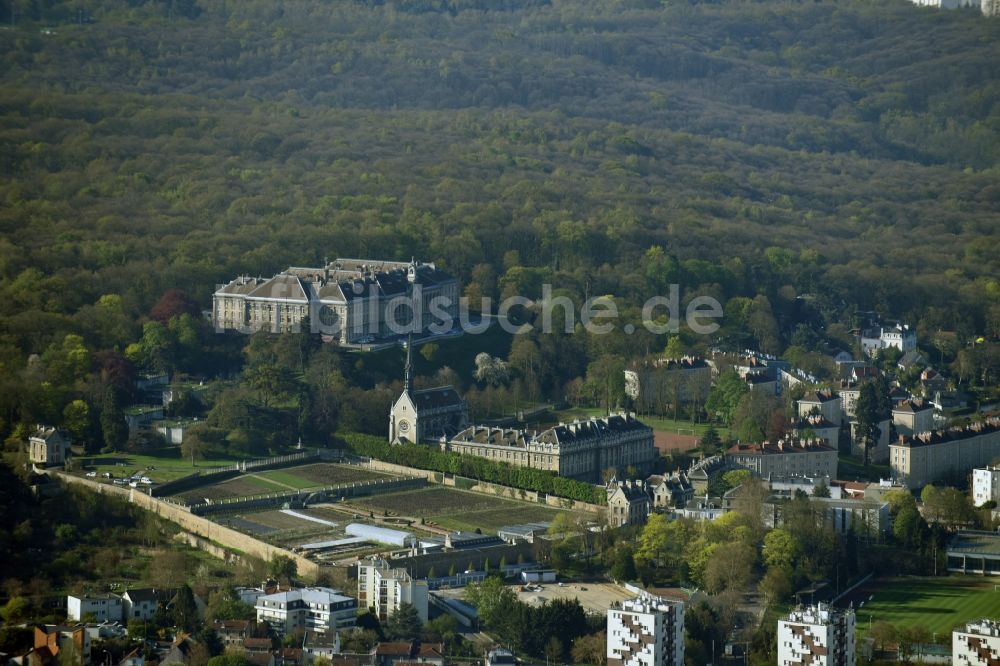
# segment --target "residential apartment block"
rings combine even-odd
[[[990,417],[984,421],[960,428],[919,433],[911,437],[901,436],[898,442],[890,444],[890,463],[893,479],[910,488],[918,488],[940,481],[949,474],[968,475],[974,468],[989,464],[1000,455],[1000,417]]]
[[[426,623],[428,619],[428,588],[426,580],[415,580],[405,569],[392,567],[388,561],[377,557],[358,562],[358,604],[364,608],[374,608],[376,616],[383,622],[405,602],[415,606],[422,622]]]
[[[984,619],[954,630],[952,634],[952,665],[957,666],[1000,666],[1000,620],[994,619]]]
[[[666,600],[643,592],[638,598],[623,601],[620,606],[611,606],[607,616],[607,666],[682,666],[684,662],[684,604],[678,601]]]
[[[336,590],[325,587],[307,587],[258,597],[255,607],[258,622],[265,622],[280,635],[293,634],[297,631],[311,630],[321,632],[353,627],[356,622],[358,603],[355,599],[344,595]]]
[[[100,623],[110,621],[121,621],[123,617],[123,606],[122,597],[112,593],[93,593],[95,594],[67,595],[67,616],[70,621],[81,621],[87,616],[92,616],[93,621]]]
[[[648,474],[659,455],[653,443],[653,431],[629,412],[609,416],[565,423],[540,431],[473,425],[440,445],[442,450],[483,457],[499,461],[518,467],[526,467],[551,471],[561,476],[598,483],[602,471],[610,467],[623,471],[633,465],[639,474]]]
[[[976,507],[980,507],[987,502],[992,501],[1000,504],[1000,467],[987,466],[987,467],[974,469],[972,475],[972,480],[973,502]]]
[[[828,422],[836,424],[842,423],[843,419],[841,397],[831,390],[827,389],[804,394],[797,402],[798,416],[802,418],[814,415],[819,415]]]
[[[279,333],[299,330],[302,320],[309,316],[311,328],[343,344],[364,342],[393,337],[402,331],[392,329],[413,324],[416,332],[428,331],[432,325],[440,326],[442,331],[450,329],[457,320],[458,312],[459,285],[456,279],[433,264],[415,261],[402,262],[356,259],[337,259],[321,268],[292,267],[270,278],[240,276],[223,285],[217,285],[213,300],[212,321],[217,331],[232,330],[247,333],[263,330]]]
[[[821,440],[797,440],[787,439],[772,443],[766,442],[759,444],[736,444],[725,452],[725,462],[749,469],[755,476],[763,478],[800,477],[822,477],[837,478],[837,449],[829,446]]]
[[[800,666],[806,664],[814,666],[852,666],[856,663],[855,646],[855,615],[853,609],[842,610],[834,609],[824,604],[795,609],[785,619],[779,620],[777,634],[778,666]]]
[[[902,401],[894,405],[892,411],[892,417],[897,433],[904,435],[912,435],[916,433],[928,432],[933,429],[934,421],[934,407],[930,402],[918,399]]]

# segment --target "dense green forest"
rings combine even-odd
[[[679,282],[686,298],[709,293],[726,305],[721,342],[777,353],[831,343],[830,325],[851,326],[854,312],[872,309],[919,324],[923,338],[942,328],[967,337],[1000,335],[1000,80],[1000,22],[971,11],[937,12],[903,2],[733,3],[480,0],[371,2],[212,0],[4,0],[0,10],[0,333],[0,435],[20,421],[56,419],[96,428],[97,412],[121,409],[108,387],[128,385],[129,364],[205,375],[241,369],[240,351],[198,323],[215,285],[240,273],[268,275],[289,265],[316,265],[329,255],[435,260],[460,278],[468,295],[538,295],[544,281],[573,296],[612,294],[632,319],[643,300]],[[607,355],[627,356],[662,348],[667,339],[618,340],[522,343],[520,377],[560,369],[529,394],[553,394]]]

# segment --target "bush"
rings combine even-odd
[[[606,493],[603,487],[559,476],[551,472],[541,470],[515,467],[476,456],[465,456],[455,453],[443,452],[428,446],[410,444],[394,445],[377,436],[355,433],[348,433],[341,436],[346,447],[357,455],[376,459],[391,463],[465,477],[593,504],[602,505],[606,502]]]

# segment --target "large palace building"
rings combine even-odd
[[[395,337],[404,332],[420,333],[428,331],[433,325],[445,330],[453,327],[458,317],[459,285],[457,279],[432,264],[415,261],[403,262],[351,259],[337,259],[322,268],[292,267],[270,278],[240,276],[224,285],[217,285],[213,300],[212,320],[217,331],[236,331],[248,333],[264,330],[280,333],[300,330],[301,323],[309,316],[310,328],[344,344],[370,342]]]
[[[551,471],[561,476],[593,482],[599,481],[603,470],[613,468],[623,471],[632,466],[640,476],[650,473],[658,454],[653,442],[653,430],[628,413],[560,424],[540,431],[473,425],[439,444],[443,450],[492,459],[517,467],[526,467]]]

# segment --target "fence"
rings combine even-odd
[[[301,507],[309,500],[316,502],[334,501],[342,497],[358,497],[421,488],[426,485],[426,478],[410,478],[401,479],[373,480],[307,490],[289,491],[219,500],[204,504],[198,504],[188,507],[191,513],[201,515],[239,512],[282,507],[286,504]]]
[[[315,452],[304,451],[262,459],[246,461],[206,471],[197,471],[191,474],[160,485],[154,488],[152,492],[153,496],[158,497],[175,494],[196,488],[203,485],[208,485],[232,478],[248,471],[259,471],[297,465],[320,459],[319,454]]]
[[[215,523],[205,518],[193,514],[185,507],[156,498],[131,488],[115,486],[57,471],[50,471],[65,482],[86,487],[100,494],[113,494],[178,525],[183,529],[216,544],[238,556],[248,554],[266,561],[278,554],[295,560],[300,576],[315,579],[319,572],[319,565],[311,560],[286,550],[258,540],[253,537]]]
[[[429,482],[464,489],[491,496],[543,504],[549,507],[572,510],[580,510],[595,513],[602,511],[606,507],[538,492],[511,487],[459,476],[445,474],[367,458],[359,464],[373,470],[426,478]]]

